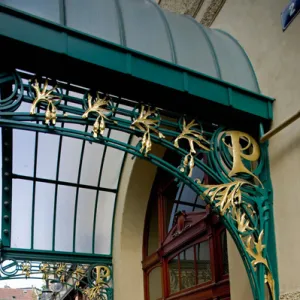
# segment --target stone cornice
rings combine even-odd
[[[204,14],[203,18],[201,19],[200,23],[208,27],[210,27],[219,13],[226,1],[227,0],[212,0],[211,4],[209,6]]]
[[[218,14],[222,8],[226,1],[227,0],[159,0],[158,3],[162,8],[181,14],[189,15],[194,18],[198,15],[199,11],[203,17],[200,19],[200,23],[206,26],[211,26]],[[202,14],[201,10],[205,10]],[[203,5],[204,3],[208,5]]]
[[[300,292],[295,292],[293,293],[288,293],[280,296],[280,300],[299,300],[300,298]]]

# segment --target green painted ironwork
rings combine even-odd
[[[10,8],[4,5],[0,5],[0,36],[5,44],[4,53],[6,59],[5,64],[25,69],[32,68],[39,74],[46,67],[50,75],[57,77],[65,76],[74,83],[79,82],[83,85],[97,86],[97,80],[92,74],[102,74],[101,82],[108,93],[115,93],[116,89],[124,97],[138,101],[140,95],[137,86],[144,90],[143,100],[168,109],[175,103],[183,108],[185,113],[192,113],[195,107],[199,110],[198,115],[211,120],[227,122],[220,111],[232,114],[232,119],[240,120],[261,121],[266,124],[272,119],[272,103],[274,99],[255,93],[195,71],[165,61],[106,41],[83,33]],[[43,57],[43,64],[37,62],[36,57]],[[18,54],[26,52],[26,61]],[[205,113],[200,111],[202,106],[206,106]],[[83,79],[81,74],[85,74]],[[168,99],[172,99],[171,103]]]
[[[46,281],[54,295],[57,295],[64,287],[72,289],[86,295],[90,299],[113,300],[113,292],[112,283],[113,273],[111,265],[100,262],[92,265],[61,262],[55,262],[49,261],[45,262],[12,259],[1,263],[0,268],[1,280],[20,279],[37,279]],[[97,282],[102,284],[99,288],[100,294],[98,293],[97,286]],[[93,297],[93,289],[97,289],[96,290],[97,297]],[[36,293],[40,295],[42,291]]]
[[[39,133],[54,134],[60,136],[60,142],[63,137],[70,137],[92,143],[98,143],[104,145],[106,150],[110,147],[121,150],[138,158],[145,159],[170,173],[181,182],[187,185],[205,200],[220,217],[235,242],[244,262],[249,278],[255,300],[265,300],[265,284],[269,283],[269,288],[274,291],[273,300],[277,300],[279,295],[272,204],[272,194],[267,153],[267,144],[260,145],[260,158],[257,165],[253,171],[253,176],[246,172],[241,172],[237,178],[243,182],[236,181],[236,177],[229,176],[228,171],[233,168],[234,161],[230,147],[226,146],[227,133],[234,128],[252,134],[258,141],[263,132],[262,125],[257,122],[248,127],[238,124],[230,128],[209,122],[197,122],[202,125],[197,134],[205,137],[210,144],[210,151],[200,147],[193,156],[195,166],[201,169],[217,186],[205,186],[188,176],[190,165],[185,162],[189,154],[188,147],[176,147],[173,142],[182,130],[183,117],[180,113],[158,107],[160,121],[156,127],[167,139],[162,138],[152,131],[149,135],[151,141],[175,152],[182,157],[182,162],[178,161],[178,165],[173,165],[149,152],[141,151],[142,144],[134,145],[114,139],[109,135],[99,135],[95,137],[86,129],[95,123],[97,115],[90,114],[87,119],[81,118],[87,106],[87,93],[81,90],[82,98],[77,98],[69,95],[69,89],[80,89],[69,84],[58,81],[59,89],[56,93],[63,101],[57,105],[57,122],[55,126],[45,124],[45,104],[40,104],[38,113],[31,115],[25,111],[16,111],[22,102],[33,103],[34,97],[30,90],[30,84],[24,83],[21,78],[28,79],[32,76],[18,70],[18,72],[4,73],[0,76],[6,84],[10,82],[14,87],[12,96],[0,103],[0,126],[13,133],[14,128]],[[67,260],[95,263],[102,259],[111,260],[111,256],[95,255],[94,250],[95,240],[93,239],[93,254],[76,253],[73,243],[73,253],[61,253],[53,247],[51,251],[38,251],[34,249],[10,249],[9,244],[9,238],[2,235],[3,248],[1,254],[3,259],[21,259],[28,256],[31,260],[44,261],[54,260],[59,262],[63,256]],[[138,128],[132,126],[134,120],[137,120],[141,111],[141,104],[135,101],[109,95],[113,104],[107,108],[115,111],[105,123],[107,131],[114,130],[141,137],[145,140],[145,132]],[[225,207],[220,204],[220,199],[226,194],[233,194],[231,203]],[[76,130],[65,127],[69,123],[81,125],[82,130]],[[35,173],[34,181],[44,180],[55,183],[57,188],[59,181],[58,174],[55,181],[37,178]],[[102,159],[102,166],[98,177],[97,192],[101,190],[100,181],[102,175],[103,163]],[[26,178],[18,174],[10,174],[10,186],[12,178]],[[247,168],[251,167],[247,159],[241,158],[242,162]],[[202,154],[207,155],[207,163],[201,160]],[[197,117],[193,116],[183,116],[187,121]],[[93,237],[95,237],[95,219],[93,225]],[[96,200],[94,212],[98,209]],[[77,179],[77,188],[81,185]],[[80,104],[81,108],[73,106]],[[52,225],[55,227],[55,217]],[[5,134],[2,141],[6,141]],[[5,204],[6,198],[2,197]],[[153,103],[144,103],[149,105]]]

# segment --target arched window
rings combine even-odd
[[[145,284],[145,300],[176,299],[190,300],[194,299],[213,300],[230,300],[226,232],[224,226],[220,223],[218,217],[212,213],[206,204],[195,192],[185,185],[177,182],[164,172],[158,171],[151,195],[146,218],[144,236],[143,265]],[[200,169],[194,168],[193,177],[201,179],[205,184],[210,181]]]

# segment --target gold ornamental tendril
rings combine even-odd
[[[51,123],[54,125],[56,124],[57,114],[57,110],[55,104],[55,102],[60,101],[60,97],[56,95],[51,94],[56,90],[57,86],[55,86],[51,89],[47,90],[48,86],[48,79],[46,79],[43,87],[42,89],[37,79],[35,79],[33,84],[32,85],[33,88],[35,92],[35,98],[33,102],[31,107],[30,114],[32,115],[36,114],[36,109],[37,105],[41,102],[43,102],[47,103],[47,108],[45,114],[45,123],[47,124]]]
[[[267,260],[264,256],[263,254],[264,250],[267,246],[263,244],[263,240],[264,232],[262,229],[257,240],[258,241],[255,241],[255,237],[252,235],[248,237],[245,244],[246,248],[246,250],[251,257],[253,259],[251,263],[255,270],[258,264],[262,264],[264,265],[266,269],[265,280],[265,284],[267,284],[270,290],[272,295],[272,299],[275,300],[275,282],[271,271]]]
[[[105,123],[105,119],[109,121],[108,117],[111,113],[111,111],[107,109],[110,101],[108,100],[106,95],[103,99],[99,97],[101,96],[100,95],[98,91],[96,94],[96,98],[93,102],[93,98],[89,93],[88,96],[88,107],[87,109],[82,116],[83,119],[88,118],[88,117],[90,113],[94,113],[98,114],[98,116],[95,121],[93,125],[93,134],[94,138],[97,138],[99,134],[102,136],[106,127]]]
[[[208,188],[203,192],[202,198],[208,197],[210,202],[215,204],[219,209],[221,217],[227,214],[231,214],[231,218],[236,222],[236,227],[239,233],[239,237],[245,246],[247,252],[252,260],[251,263],[255,271],[257,271],[257,265],[262,263],[265,267],[265,284],[267,284],[272,294],[272,299],[275,300],[275,282],[267,260],[264,256],[264,250],[266,246],[263,242],[264,230],[261,231],[257,239],[255,238],[254,233],[255,228],[251,227],[250,220],[246,213],[242,211],[242,197],[241,186],[246,185],[253,185],[243,181],[237,181],[229,183],[216,185],[203,185],[199,179],[195,180],[201,187]],[[255,211],[252,205],[248,204],[246,208],[250,215],[254,217]]]
[[[242,194],[240,188],[246,182],[238,181],[224,184],[216,185],[202,185],[200,180],[196,178],[196,182],[201,186],[207,188],[203,194],[202,198],[209,197],[210,202],[215,204],[215,206],[219,208],[220,214],[222,216],[228,212],[230,208],[234,207],[242,202]]]
[[[263,255],[263,251],[266,247],[263,243],[263,239],[264,231],[262,230],[256,242],[253,236],[254,235],[252,235],[247,238],[246,245],[246,249],[249,255],[253,258],[252,262],[251,262],[254,268],[256,268],[257,264],[263,264],[268,267],[268,264],[266,258],[265,259]]]
[[[152,147],[151,136],[151,131],[155,133],[160,137],[158,138],[165,138],[165,136],[157,129],[156,128],[159,124],[160,119],[156,118],[157,114],[156,110],[149,107],[145,108],[143,104],[141,107],[140,113],[137,119],[132,122],[131,127],[132,129],[136,128],[143,132],[144,132],[144,134],[142,140],[142,145],[140,151],[142,154],[143,152],[146,157],[149,152],[150,152]]]
[[[56,266],[56,270],[55,272],[56,274],[59,278],[60,282],[65,282],[65,275],[64,273],[66,272],[66,268],[67,268],[66,264],[62,263],[60,263]]]
[[[110,268],[106,266],[96,266],[94,269],[96,274],[95,283],[95,285],[91,287],[89,287],[84,290],[84,294],[88,297],[89,300],[99,299],[100,294],[101,296],[101,292],[106,286],[107,288],[107,282],[110,280],[111,272]]]
[[[80,284],[80,280],[85,276],[86,272],[82,266],[77,266],[76,270],[72,273],[75,275],[76,279],[76,284],[74,284],[78,287]]]
[[[99,284],[95,285],[96,286],[86,288],[83,292],[87,297],[90,300],[99,299],[99,296],[103,287],[101,284]]]
[[[21,266],[22,270],[22,274],[25,274],[25,277],[26,279],[30,277],[31,269],[31,264],[28,262],[24,262],[24,264],[23,262]]]
[[[41,271],[43,275],[43,279],[46,280],[49,278],[49,274],[50,266],[48,263],[42,263],[40,266],[40,271]]]
[[[183,167],[180,169],[183,173],[188,167],[189,171],[189,172],[188,176],[191,177],[194,166],[194,155],[196,154],[195,145],[196,145],[204,150],[209,151],[210,151],[210,142],[203,137],[198,131],[194,129],[194,128],[199,125],[193,120],[188,124],[186,124],[186,120],[184,118],[183,121],[183,127],[182,131],[175,140],[174,142],[174,146],[178,148],[179,148],[179,141],[183,139],[187,140],[189,144],[190,149],[189,154],[186,155],[183,160]]]

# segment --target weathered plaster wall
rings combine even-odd
[[[299,97],[300,93],[300,30],[300,16],[298,16],[286,31],[282,33],[280,14],[289,1],[285,0],[227,0],[223,8],[214,22],[212,27],[223,29],[234,36],[246,50],[255,69],[262,92],[277,99],[274,106],[274,127],[300,109]],[[299,293],[289,294],[300,290],[300,283],[298,272],[300,265],[300,237],[297,233],[300,223],[299,187],[300,181],[300,119],[270,140],[270,154],[271,172],[274,190],[274,203],[277,243],[277,249],[281,294],[288,294],[281,299],[300,299]],[[243,299],[232,293],[232,300],[238,300]],[[234,283],[234,273],[230,273]]]

